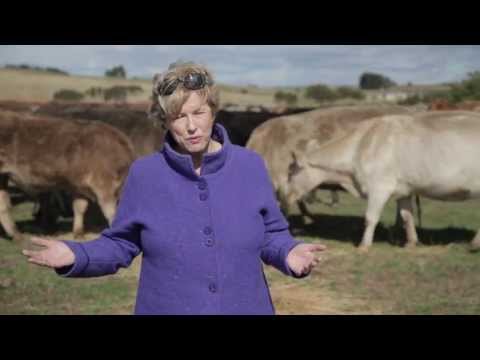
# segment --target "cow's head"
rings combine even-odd
[[[315,167],[309,162],[309,158],[315,155],[318,145],[316,141],[311,140],[307,145],[305,151],[301,152],[291,152],[291,159],[288,168],[288,182],[284,189],[286,206],[291,206],[318,186],[325,181],[325,171]]]

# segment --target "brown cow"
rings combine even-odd
[[[146,156],[162,147],[165,131],[160,125],[156,126],[147,116],[148,104],[131,104],[119,107],[107,104],[87,103],[63,103],[59,102],[41,103],[33,103],[6,101],[0,101],[0,109],[32,113],[36,115],[61,118],[66,121],[71,121],[77,119],[83,119],[102,122],[114,126],[129,137],[133,145],[136,157]],[[262,123],[278,115],[268,111],[257,112],[251,111],[227,111],[221,110],[217,113],[216,120],[228,129],[232,143],[244,146],[253,130]],[[72,202],[70,194],[56,190],[55,193],[43,193],[35,199],[40,204],[34,216],[41,223],[43,228],[53,226],[59,214],[67,217],[71,216],[72,211],[68,205]],[[308,108],[289,109],[283,109],[288,114],[305,112],[312,109]]]
[[[118,130],[108,125],[86,121],[65,121],[54,118],[4,111],[0,111],[0,222],[8,235],[16,239],[22,238],[10,214],[10,199],[7,189],[8,178],[19,188],[29,194],[35,194],[56,189],[64,190],[73,194],[74,223],[72,232],[79,237],[83,232],[83,216],[88,205],[87,199],[98,202],[109,223],[113,220],[120,191],[129,167],[134,159],[134,151],[130,140]]]
[[[480,112],[480,101],[470,100],[463,101],[458,103],[452,103],[445,99],[436,99],[429,104],[428,111],[445,111],[458,110],[473,111]]]
[[[65,121],[86,120],[105,123],[116,128],[129,137],[134,149],[136,158],[150,154],[162,147],[165,131],[161,126],[157,126],[149,119],[147,114],[148,104],[131,104],[119,107],[108,104],[88,103],[67,103],[59,102],[39,103],[7,101],[0,101],[0,109],[18,112],[26,112],[36,115],[59,118]],[[43,229],[54,228],[58,216],[71,217],[74,211],[69,204],[73,202],[72,194],[56,189],[54,191],[40,194],[32,200],[38,203],[34,211],[34,217],[40,224]],[[95,209],[96,214],[100,209]]]

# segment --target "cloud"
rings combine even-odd
[[[120,64],[125,66],[130,76],[152,77],[154,73],[164,71],[170,63],[180,59],[191,60],[208,65],[215,74],[219,82],[242,85],[253,83],[263,86],[307,85],[320,82],[334,85],[347,84],[357,84],[359,76],[366,71],[379,72],[400,83],[436,83],[459,80],[465,77],[468,72],[480,69],[480,46],[427,45],[238,45],[39,45],[1,45],[0,50],[0,65],[24,63],[42,66],[53,66],[75,73],[85,75],[102,75],[107,69]]]

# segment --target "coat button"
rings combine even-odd
[[[207,200],[208,196],[206,193],[201,193],[199,197],[201,201],[203,201]]]
[[[215,283],[211,283],[210,282],[209,287],[210,292],[215,293],[217,292],[217,287]]]
[[[214,244],[215,243],[213,238],[207,238],[206,242],[205,243],[208,247],[212,247]]]
[[[212,234],[212,228],[208,226],[204,228],[203,232],[205,235],[209,235]]]
[[[207,187],[207,185],[205,181],[204,180],[200,180],[202,181],[199,181],[198,185],[198,189],[203,190],[205,190]]]

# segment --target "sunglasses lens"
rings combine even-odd
[[[175,90],[178,84],[178,80],[175,80],[175,81],[168,83],[163,83],[158,89],[158,91],[159,95],[163,96],[167,96],[172,94]]]
[[[205,85],[204,77],[200,74],[194,73],[186,76],[184,80],[184,85],[187,89],[192,90],[197,90],[203,88]]]
[[[183,80],[178,79],[169,83],[163,83],[158,87],[157,91],[160,96],[167,96],[172,94],[175,90],[180,82],[182,82],[184,87],[190,90],[197,90],[201,89],[205,87],[207,83],[206,78],[202,74],[196,73],[191,73],[186,76]]]

